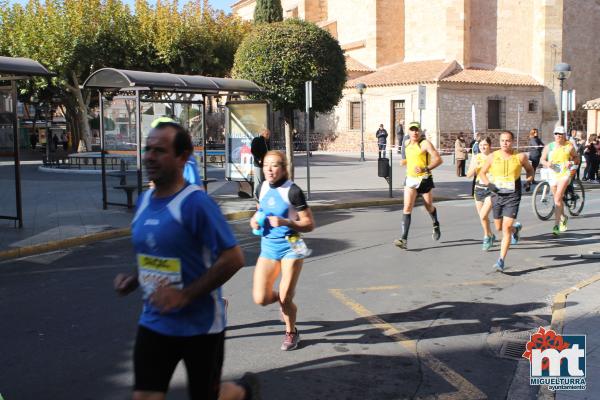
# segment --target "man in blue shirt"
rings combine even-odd
[[[175,366],[183,359],[187,369],[190,399],[218,399],[224,349],[225,307],[220,287],[244,265],[243,253],[218,207],[198,185],[189,184],[183,177],[183,169],[193,149],[191,138],[185,129],[175,122],[160,122],[149,133],[144,155],[144,163],[149,177],[156,185],[138,198],[137,210],[132,223],[132,238],[137,260],[136,274],[118,274],[114,282],[115,290],[123,296],[142,286],[144,305],[140,319],[134,352],[135,400],[164,400]]]

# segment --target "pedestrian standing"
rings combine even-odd
[[[469,147],[469,152],[474,156],[480,153],[480,143],[482,139],[481,134],[480,132],[476,132],[474,136],[474,139],[470,142]]]
[[[261,251],[254,270],[253,285],[253,299],[255,303],[264,306],[278,302],[286,328],[281,350],[288,351],[296,349],[300,341],[300,335],[296,327],[297,307],[293,301],[304,258],[310,254],[300,234],[314,230],[314,219],[303,192],[295,183],[289,180],[285,155],[279,151],[268,151],[264,158],[263,167],[266,180],[256,188],[256,196],[258,200],[257,213],[251,218],[250,226],[261,233]],[[274,290],[274,283],[281,275],[278,290]]]
[[[251,143],[251,153],[253,157],[253,165],[254,191],[264,179],[264,175],[262,165],[265,154],[269,151],[270,147],[269,139],[271,134],[270,130],[265,128],[261,131],[260,135],[254,138]]]
[[[584,170],[584,175],[583,180],[585,181],[596,182],[597,178],[597,174],[599,155],[596,148],[597,138],[597,134],[590,134],[588,138],[587,142],[585,146],[583,155],[586,162],[586,166]]]
[[[544,144],[539,137],[539,133],[537,128],[532,128],[529,133],[529,160],[534,170],[535,171],[540,163],[541,155]]]
[[[464,133],[460,132],[455,142],[455,153],[456,169],[456,173],[458,177],[466,177],[465,169],[466,165],[466,161],[468,157],[468,152],[465,140],[464,139]]]
[[[432,189],[435,187],[431,171],[443,163],[442,159],[432,143],[425,139],[422,134],[419,122],[411,122],[409,125],[410,139],[406,142],[406,158],[401,161],[402,165],[406,167],[406,177],[404,183],[404,205],[403,210],[402,233],[401,238],[395,240],[393,244],[402,249],[407,249],[407,240],[411,222],[412,212],[417,196],[422,195],[424,205],[432,220],[433,224],[433,230],[432,239],[438,241],[441,235],[440,224],[437,217],[437,210],[433,204],[433,200]]]
[[[185,181],[183,177],[183,168],[194,148],[188,132],[176,122],[160,122],[149,132],[144,153],[144,163],[149,177],[156,185],[139,197],[137,210],[132,222],[132,239],[137,261],[136,273],[116,275],[113,286],[119,295],[127,295],[141,285],[144,304],[141,314],[134,349],[134,400],[164,400],[173,373],[178,363],[183,360],[187,370],[190,399],[218,399],[224,352],[225,308],[220,287],[234,275],[244,264],[243,254],[217,205],[200,188]],[[244,393],[245,388],[231,383],[228,388],[235,388]],[[231,398],[224,390],[223,398]]]
[[[378,152],[379,150],[378,158],[386,157],[385,156],[386,145],[388,134],[388,132],[384,129],[384,125],[380,124],[379,128],[376,132],[376,136],[378,145]]]

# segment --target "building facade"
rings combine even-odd
[[[358,82],[368,86],[363,96],[363,118],[367,148],[374,149],[375,143],[374,133],[381,122],[387,128],[394,144],[401,125],[412,120],[420,120],[430,139],[443,149],[450,149],[458,131],[472,133],[473,129],[493,136],[505,128],[518,133],[523,144],[527,133],[533,126],[541,130],[544,140],[551,137],[553,128],[559,121],[559,83],[553,72],[554,65],[561,62],[569,63],[573,69],[570,77],[564,81],[564,89],[576,89],[577,110],[569,115],[570,124],[577,129],[586,129],[584,103],[600,95],[600,43],[596,40],[600,33],[600,2],[594,0],[354,0],[282,0],[285,18],[296,17],[313,22],[327,30],[338,40],[346,56],[348,79],[342,100],[332,112],[315,117],[314,132],[328,149],[355,150],[360,142],[360,96],[355,88]],[[245,19],[252,19],[256,0],[240,0],[232,6],[233,11]],[[419,102],[419,86],[424,87],[425,98]]]

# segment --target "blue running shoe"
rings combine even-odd
[[[511,241],[511,245],[515,245],[518,244],[520,237],[520,230],[522,229],[522,225],[520,222],[516,222],[514,226],[515,230],[516,231],[512,234]]]
[[[499,272],[503,272],[504,270],[504,260],[501,258],[500,257],[494,265],[494,268]]]
[[[483,240],[482,250],[484,251],[488,251],[491,247],[492,241],[492,236],[485,236]]]

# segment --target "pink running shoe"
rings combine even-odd
[[[288,351],[293,350],[297,348],[300,341],[300,336],[297,329],[295,329],[295,332],[286,332],[284,338],[284,340],[282,344],[280,349],[283,351]]]

